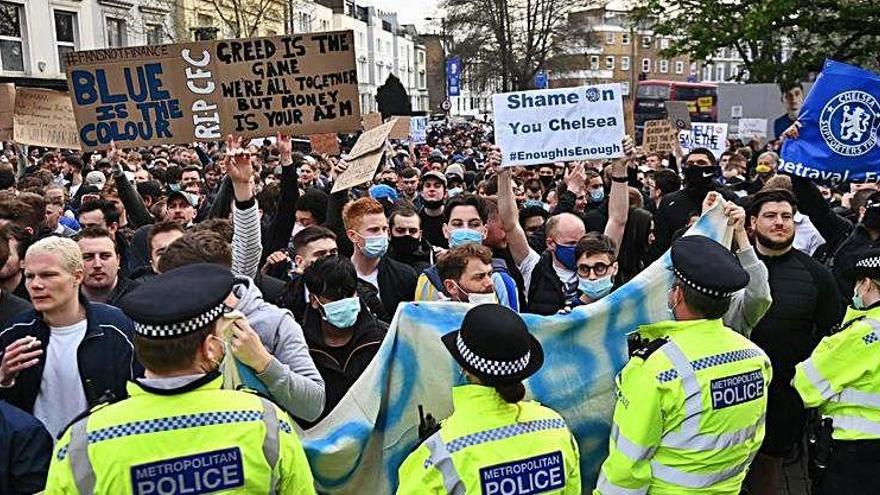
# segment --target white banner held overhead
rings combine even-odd
[[[526,91],[493,95],[495,122],[495,139],[503,154],[502,165],[507,166],[537,164],[558,161],[619,158],[623,156],[622,142],[625,132],[625,126],[620,83],[573,88]]]
[[[741,140],[752,139],[762,140],[767,138],[767,134],[768,120],[765,118],[743,118],[739,120],[738,135]]]
[[[720,159],[721,155],[727,148],[728,123],[711,123],[693,122],[691,131],[682,130],[679,134],[680,144],[685,153],[697,148],[707,148],[712,152],[716,159]]]

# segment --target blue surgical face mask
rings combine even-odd
[[[556,248],[554,250],[555,257],[563,266],[572,271],[576,270],[575,246],[565,246],[557,244]]]
[[[613,287],[613,283],[611,275],[609,275],[595,280],[579,277],[579,290],[592,300],[595,301],[600,299],[609,294]]]
[[[857,283],[854,289],[854,294],[852,298],[852,304],[853,308],[858,309],[864,309],[864,303],[858,289],[858,285]]]
[[[389,241],[387,235],[378,235],[374,236],[362,236],[365,241],[364,247],[360,248],[361,251],[367,258],[374,259],[382,257],[387,252]]]
[[[360,309],[360,301],[358,296],[342,299],[325,304],[321,304],[323,311],[323,319],[333,326],[340,329],[345,329],[351,327],[356,322]]]
[[[524,208],[527,208],[535,206],[539,207],[544,208],[544,202],[538,199],[527,199],[524,203]]]
[[[590,198],[592,202],[597,203],[601,202],[605,199],[605,194],[604,189],[600,188],[590,190]]]
[[[451,248],[459,247],[460,246],[471,243],[481,244],[484,238],[482,233],[476,230],[467,228],[461,228],[459,229],[451,230],[450,233],[449,244]]]

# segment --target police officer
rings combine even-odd
[[[831,462],[819,484],[818,494],[833,494],[838,495],[880,493],[880,479],[876,476],[880,468],[880,250],[871,250],[862,255],[856,262],[852,272],[856,281],[852,303],[845,316],[840,331],[822,340],[808,359],[797,365],[793,384],[807,408],[818,408],[823,418],[830,418],[832,426]]]
[[[641,338],[633,348],[630,360],[617,377],[618,398],[611,428],[609,455],[602,467],[595,494],[738,494],[747,469],[763,440],[767,387],[771,378],[770,362],[764,352],[746,338],[723,325],[722,320],[733,294],[747,285],[748,275],[731,252],[720,244],[703,236],[694,235],[681,238],[674,243],[671,250],[674,279],[667,303],[673,320],[638,327],[637,335]]]
[[[225,301],[235,281],[229,270],[214,264],[193,264],[157,276],[124,296],[119,307],[135,321],[134,348],[146,371],[146,378],[128,384],[129,399],[94,409],[88,416],[75,420],[56,445],[45,493],[134,494],[239,492],[244,493],[314,493],[313,479],[302,447],[294,432],[289,416],[268,400],[249,393],[221,389],[223,379],[218,369],[226,351],[222,333],[223,322],[227,322]],[[247,325],[240,319],[231,324]]]
[[[462,494],[466,493],[499,494],[580,494],[579,452],[574,438],[559,414],[535,402],[522,400],[526,391],[521,381],[537,372],[543,363],[543,350],[538,341],[530,335],[523,320],[511,309],[495,304],[476,306],[465,314],[461,329],[443,336],[442,341],[462,369],[469,384],[453,388],[454,413],[407,458],[399,470],[399,494]]]

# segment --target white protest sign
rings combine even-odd
[[[427,137],[428,117],[412,117],[410,121],[410,141],[414,144],[421,144],[426,143]]]
[[[762,140],[767,138],[767,119],[761,118],[742,118],[739,121],[738,137],[743,140],[752,139]]]
[[[584,87],[526,91],[492,95],[495,118],[495,139],[503,154],[502,166],[541,164],[548,162],[618,158],[623,156],[622,142],[625,132],[625,126],[620,83]]]
[[[728,123],[709,123],[693,122],[691,131],[682,130],[679,134],[679,139],[681,147],[686,153],[696,148],[706,148],[713,152],[716,159],[720,159],[721,155],[727,148]]]

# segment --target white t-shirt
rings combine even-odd
[[[51,327],[50,341],[46,352],[45,363],[39,391],[34,405],[34,416],[42,422],[53,437],[57,437],[72,419],[87,409],[88,405],[83,388],[79,371],[77,356],[77,349],[86,332],[87,320],[83,320],[75,324],[63,327]]]
[[[578,280],[577,272],[558,266],[555,262],[552,265],[562,285],[566,297],[566,301],[570,303],[577,294]],[[530,248],[528,254],[517,267],[522,275],[526,294],[529,292],[532,274],[540,259],[540,255],[534,250]]]
[[[378,275],[378,268],[372,272],[368,274],[363,274],[358,271],[358,278],[370,284],[376,288],[380,301],[381,299],[381,293],[379,292]]]

